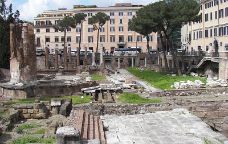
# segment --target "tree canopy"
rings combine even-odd
[[[88,23],[92,25],[93,25],[94,30],[98,30],[97,37],[97,43],[96,52],[98,52],[99,36],[100,29],[109,19],[110,21],[110,17],[106,14],[102,12],[99,12],[95,15],[94,15],[88,19]]]
[[[145,28],[147,28],[151,31],[156,32],[161,35],[160,36],[161,40],[163,44],[162,49],[165,54],[164,43],[163,39],[166,39],[168,43],[169,49],[173,57],[174,61],[174,65],[177,69],[177,70],[180,75],[180,71],[178,69],[178,65],[176,61],[176,54],[177,48],[173,46],[175,46],[174,42],[176,43],[180,36],[180,30],[183,24],[185,24],[188,22],[195,21],[199,20],[200,16],[199,15],[200,5],[198,1],[196,0],[162,0],[164,1],[155,2],[143,7],[137,14],[137,18],[135,19],[138,19],[133,28],[134,28],[137,32],[138,28],[141,33],[143,33],[143,30],[139,29],[145,25]],[[151,27],[146,27],[147,21],[149,26]]]
[[[9,68],[10,66],[10,31],[10,23],[16,23],[21,22],[19,19],[20,14],[19,11],[17,11],[13,12],[12,8],[12,4],[11,3],[8,7],[6,4],[6,0],[0,0],[0,67],[3,68]]]

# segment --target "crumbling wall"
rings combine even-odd
[[[10,59],[10,63],[11,83],[21,83],[19,82],[25,83],[36,80],[36,54],[34,42],[34,38],[35,38],[33,30],[33,26],[25,23],[23,25],[21,24],[16,24],[18,25],[11,24],[10,27],[10,52],[11,56]]]

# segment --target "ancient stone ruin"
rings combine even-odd
[[[23,24],[11,24],[10,27],[10,55],[11,53],[10,62],[10,68],[11,78],[10,83],[13,84],[24,83],[28,83],[36,80],[36,55],[35,51],[33,26],[29,24],[25,23]]]

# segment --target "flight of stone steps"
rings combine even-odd
[[[80,131],[81,139],[81,140],[85,142],[89,141],[93,141],[94,140],[98,141],[102,144],[106,144],[106,141],[104,132],[103,127],[103,123],[100,118],[99,116],[95,116],[88,113],[82,110],[74,110],[73,115],[75,119],[74,126]]]

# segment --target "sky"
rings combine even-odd
[[[157,0],[7,0],[7,3],[12,3],[13,5],[13,10],[19,10],[20,12],[20,17],[22,20],[26,20],[33,21],[33,18],[37,16],[37,15],[41,13],[45,10],[54,10],[60,8],[65,8],[72,9],[73,7],[73,5],[96,5],[100,7],[111,6],[115,4],[116,3],[124,3],[141,4],[145,5],[153,2]]]

